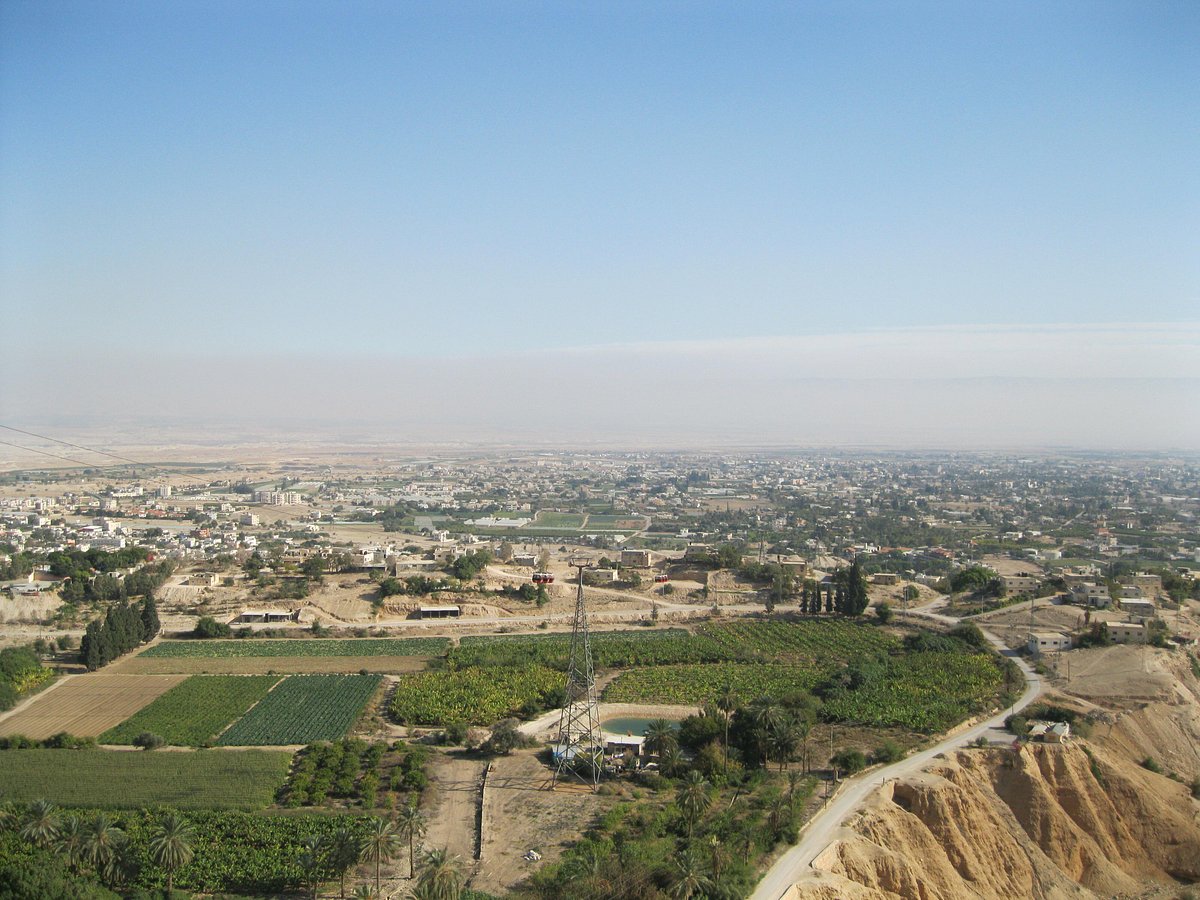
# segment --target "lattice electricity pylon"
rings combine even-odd
[[[560,716],[558,740],[553,749],[556,765],[553,783],[569,773],[597,790],[603,761],[603,745],[583,588],[583,571],[593,566],[589,561],[572,559],[569,563],[578,570],[577,595],[566,683],[566,696]]]

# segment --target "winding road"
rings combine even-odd
[[[919,772],[940,754],[962,747],[990,731],[1003,728],[1005,719],[1014,712],[1022,710],[1041,694],[1043,687],[1042,680],[1023,659],[1003,645],[996,636],[985,630],[984,634],[1002,655],[1015,661],[1025,676],[1027,685],[1021,697],[1012,707],[967,730],[953,734],[931,747],[895,763],[846,780],[831,802],[806,823],[800,842],[787,851],[766,873],[751,896],[751,900],[779,900],[792,885],[802,880],[812,871],[813,862],[835,839],[837,831],[871,791],[878,789],[887,781],[907,777]],[[909,613],[945,624],[956,625],[960,620],[924,610],[914,610]]]

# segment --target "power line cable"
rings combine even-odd
[[[167,471],[166,467],[158,464],[143,462],[136,460],[107,451],[74,443],[0,423],[0,428],[81,450],[106,456],[137,466]],[[10,446],[73,462],[85,466],[92,466],[92,464],[30,448],[4,441],[0,442]],[[182,473],[174,473],[179,476],[206,485],[209,481]]]
[[[24,446],[7,441],[0,440],[0,444],[58,459],[68,461],[84,467],[90,467],[91,464],[50,452]]]

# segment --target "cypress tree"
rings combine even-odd
[[[144,643],[154,638],[159,632],[161,625],[152,591],[147,591],[144,597],[140,613],[141,625],[141,639]]]
[[[100,642],[101,623],[94,621],[89,624],[81,641],[80,652],[81,660],[89,671],[94,671],[103,665]]]

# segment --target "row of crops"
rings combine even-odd
[[[131,744],[142,733],[153,733],[173,745],[200,745],[213,739],[229,724],[242,716],[281,680],[278,676],[198,676],[184,680],[119,725],[103,733],[98,740],[103,744]]]
[[[140,656],[150,658],[201,658],[206,659],[229,658],[310,657],[427,656],[442,656],[450,645],[449,638],[389,638],[324,639],[265,639],[247,638],[232,640],[178,640],[164,641],[145,650]]]
[[[214,742],[223,746],[283,746],[339,739],[349,731],[382,682],[379,675],[295,675],[282,678],[278,676],[218,676],[198,675],[185,680],[119,725],[100,735],[100,744],[132,744],[142,734],[154,734],[170,744],[198,746]]]
[[[225,746],[250,746],[307,744],[317,741],[338,739],[347,733],[383,680],[377,675],[296,675],[287,678],[260,702],[222,734],[218,744]]]

